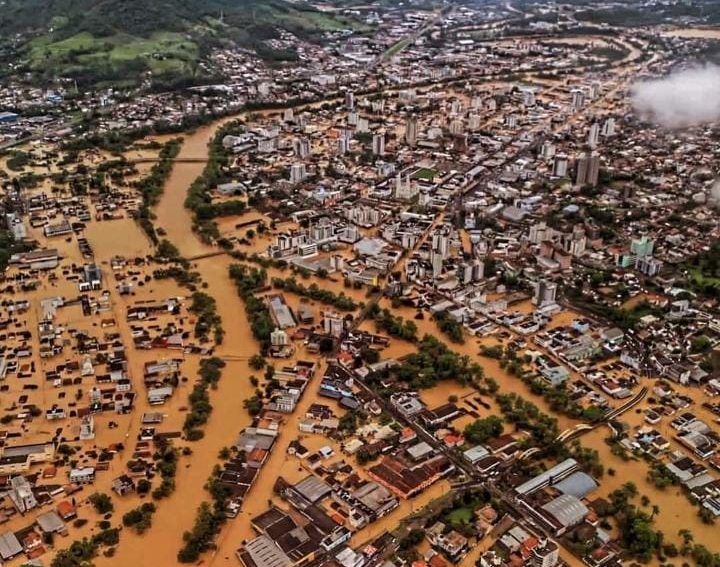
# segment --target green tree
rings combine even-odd
[[[473,423],[467,425],[464,431],[464,435],[467,441],[475,444],[484,443],[490,439],[503,433],[503,424],[501,419],[496,416],[488,416],[488,417],[475,420]]]
[[[103,514],[103,515],[111,512],[114,510],[114,506],[112,500],[110,496],[104,493],[97,492],[90,495],[88,499],[98,513]]]
[[[264,368],[266,364],[266,358],[259,353],[254,355],[249,359],[249,366],[255,370],[260,370]]]
[[[693,338],[691,345],[691,351],[694,353],[701,353],[706,352],[710,349],[712,344],[709,338],[704,335]]]

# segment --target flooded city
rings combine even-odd
[[[712,3],[571,6],[532,2],[315,3],[263,2],[142,6],[136,3],[68,6],[68,16],[43,1],[36,10],[9,0],[0,46],[0,255],[0,564],[13,566],[238,565],[245,567],[612,567],[631,565],[717,567],[720,508],[720,228],[716,155],[720,134],[716,95],[720,13]]]

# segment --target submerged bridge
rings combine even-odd
[[[173,163],[206,163],[209,159],[206,157],[200,157],[196,158],[192,157],[186,157],[182,158],[175,158],[169,161]],[[148,157],[146,158],[135,158],[127,159],[126,163],[135,165],[139,164],[152,163],[156,163],[162,161],[159,157]]]
[[[208,258],[216,257],[229,254],[224,250],[216,250],[214,251],[208,252],[185,258],[186,260],[191,262]]]
[[[646,396],[648,392],[648,387],[643,387],[635,396],[617,408],[613,409],[604,416],[603,420],[595,424],[581,423],[567,429],[559,434],[555,440],[563,443],[579,437],[595,429],[602,424],[606,424],[612,428],[610,422],[639,404]],[[519,460],[525,460],[542,450],[536,446],[525,451],[518,456]]]
[[[610,421],[618,417],[634,407],[638,404],[644,399],[648,392],[648,387],[643,387],[636,395],[621,406],[609,412],[605,418],[606,421]]]

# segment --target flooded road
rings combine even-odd
[[[607,496],[630,480],[637,485],[639,496],[647,496],[651,503],[643,509],[650,514],[654,505],[659,506],[659,512],[655,515],[653,528],[664,533],[665,541],[675,543],[679,548],[682,542],[677,532],[682,529],[687,529],[692,532],[695,542],[713,550],[717,550],[718,527],[702,522],[698,515],[698,508],[690,503],[679,486],[670,486],[664,489],[658,489],[646,479],[650,465],[640,458],[633,458],[626,460],[614,454],[604,439],[610,435],[609,427],[601,427],[580,438],[581,443],[598,451],[606,471],[613,469],[615,474],[605,474],[597,491],[590,495],[591,498]],[[639,497],[635,504],[640,505]]]
[[[141,536],[124,529],[121,543],[113,559],[97,558],[97,565],[164,565],[176,563],[175,556],[182,543],[182,533],[192,527],[197,507],[210,497],[203,487],[218,462],[218,451],[234,442],[240,430],[250,423],[250,418],[243,406],[243,401],[251,395],[254,389],[248,379],[251,373],[246,361],[240,360],[227,363],[217,390],[211,390],[210,394],[213,411],[206,426],[204,439],[191,445],[193,456],[181,460],[176,479],[177,490],[159,505],[150,530]],[[215,352],[220,356],[227,355],[250,357],[258,350],[246,319],[244,308],[227,273],[231,258],[216,257],[200,261],[195,267],[207,284],[206,291],[218,301],[225,331],[224,345]],[[176,245],[185,257],[208,251],[212,248],[203,244],[192,231],[192,218],[184,203],[189,185],[203,172],[204,163],[177,163],[166,183],[164,193],[155,211],[157,216],[156,227],[164,229],[168,239]],[[185,136],[179,158],[197,158],[207,155],[207,145],[223,120]],[[191,385],[195,378],[196,363],[185,369]],[[175,394],[179,404],[187,405],[187,391]]]
[[[716,27],[700,27],[694,28],[679,28],[667,31],[660,35],[668,37],[686,38],[693,39],[713,39],[715,40],[720,39],[720,28]]]
[[[482,366],[485,376],[493,378],[499,384],[499,391],[503,393],[514,392],[531,401],[541,410],[557,418],[559,428],[563,430],[580,422],[570,418],[555,414],[543,398],[533,394],[528,386],[520,379],[508,373],[500,364],[500,360],[481,356],[479,352],[481,346],[506,345],[507,341],[502,342],[495,335],[479,338],[466,335],[464,344],[453,343],[446,339],[446,343],[450,349],[462,355],[466,355]],[[429,313],[425,312],[422,320],[414,320],[417,310],[411,307],[403,307],[393,308],[388,300],[382,299],[379,307],[390,309],[394,314],[414,322],[418,329],[417,335],[420,340],[425,334],[441,338],[444,336]],[[453,382],[446,385],[441,384],[421,396],[431,405],[439,405],[447,402],[447,397],[452,393],[457,394],[460,399],[467,395],[467,391]],[[415,351],[416,347],[411,343],[394,338],[389,347],[383,351],[383,358],[398,358]],[[375,325],[372,321],[366,321],[360,328],[370,332],[377,332]],[[495,411],[496,405],[490,396],[483,396],[483,400],[491,405],[494,413],[499,414],[499,410]],[[512,428],[508,426],[505,431],[510,432]],[[484,418],[486,412],[481,412]],[[437,391],[441,394],[433,394]]]
[[[176,479],[177,489],[171,497],[161,502],[153,520],[153,527],[141,537],[124,529],[123,541],[112,559],[97,558],[97,565],[137,564],[142,565],[175,563],[175,556],[182,543],[182,533],[192,527],[197,507],[210,498],[204,486],[218,460],[219,450],[233,444],[241,429],[249,425],[251,420],[242,403],[255,391],[248,377],[259,372],[249,368],[247,359],[259,350],[246,317],[244,307],[228,274],[228,267],[235,261],[225,255],[195,261],[192,269],[199,272],[207,287],[204,291],[214,297],[218,303],[225,333],[223,345],[216,349],[216,356],[234,358],[228,361],[217,389],[210,392],[213,411],[204,429],[205,438],[191,445],[193,455],[181,460]],[[177,162],[165,185],[164,193],[154,211],[156,215],[155,226],[165,231],[167,239],[177,246],[183,256],[189,257],[215,250],[212,246],[202,243],[192,230],[192,215],[183,205],[189,186],[203,171],[205,164],[201,162]],[[212,564],[217,558],[230,558],[235,563],[234,551],[243,540],[253,536],[249,523],[250,517],[264,510],[270,497],[275,479],[297,464],[287,464],[286,447],[297,434],[294,422],[283,427],[277,446],[265,468],[260,474],[241,515],[236,519],[228,522],[218,540],[219,550],[204,559]],[[206,157],[208,144],[220,126],[239,117],[228,117],[186,135],[177,159]],[[357,301],[364,300],[365,290],[347,290],[340,279],[326,280],[324,286],[338,292],[342,291]],[[184,406],[197,368],[195,363],[185,368],[190,382],[184,391],[179,391],[174,398]],[[309,385],[301,409],[314,401],[310,393],[317,389],[314,383]],[[268,272],[269,277],[290,277],[292,273],[270,268]],[[257,238],[254,244],[259,248],[267,245],[268,240]],[[292,304],[298,300],[291,294],[286,294]],[[135,423],[131,435],[136,433],[139,423]],[[128,243],[126,252],[135,251]],[[181,425],[184,415],[178,411]],[[298,409],[296,416],[304,414]]]
[[[182,533],[192,527],[197,507],[210,498],[204,486],[218,460],[218,451],[234,442],[240,430],[251,422],[242,402],[255,390],[248,377],[259,372],[250,369],[245,360],[257,352],[257,344],[250,330],[244,308],[227,273],[233,260],[222,255],[194,262],[193,269],[200,273],[209,293],[218,303],[225,333],[224,344],[216,350],[219,356],[230,356],[235,359],[227,364],[218,388],[210,393],[213,412],[206,426],[204,439],[191,445],[193,456],[181,459],[176,479],[177,489],[171,497],[160,503],[151,529],[141,537],[124,529],[121,543],[113,559],[98,557],[97,565],[127,565],[174,564],[176,554],[182,543]],[[219,549],[203,558],[204,565],[238,564],[233,554],[243,541],[254,536],[249,519],[267,507],[275,479],[281,475],[294,482],[306,475],[298,460],[287,456],[287,446],[298,434],[296,423],[314,398],[321,367],[297,410],[282,428],[277,444],[238,518],[227,523],[217,541]],[[615,468],[617,475],[604,477],[600,491],[604,496],[630,478],[637,482],[641,494],[647,494],[652,502],[661,506],[655,525],[664,532],[668,540],[677,542],[677,529],[690,525],[698,542],[712,548],[713,528],[703,526],[695,516],[695,511],[674,488],[659,492],[646,482],[647,464],[640,462],[624,462],[612,454],[602,440],[607,431],[600,429],[583,439],[583,444],[599,449],[604,466]],[[189,185],[203,172],[204,162],[176,163],[167,181],[161,200],[155,209],[156,227],[164,230],[168,239],[177,246],[183,256],[190,257],[216,250],[211,246],[203,244],[192,230],[192,215],[184,206]],[[453,350],[471,357],[482,365],[486,374],[497,381],[502,392],[515,392],[532,401],[544,412],[553,414],[543,399],[533,395],[522,381],[508,374],[496,360],[478,356],[479,346],[497,344],[495,337],[479,339],[468,337],[463,345],[449,344]],[[358,543],[395,526],[401,517],[447,490],[447,483],[437,484],[412,502],[404,502],[399,509],[376,524],[356,535],[353,543]],[[220,120],[186,135],[178,159],[207,156],[207,146],[217,129],[234,117]],[[444,383],[436,390],[423,393],[423,398],[431,407],[445,403],[451,394],[458,395],[461,404],[472,392]],[[416,347],[403,341],[393,340],[383,357],[397,357],[411,352]],[[342,278],[322,283],[337,292],[342,291],[359,301],[364,300],[364,290],[344,290]],[[419,338],[426,333],[439,336],[437,327],[427,313],[424,320],[416,320]],[[185,367],[191,383],[178,392],[174,403],[185,405],[196,367],[195,362]],[[413,308],[392,309],[395,314],[413,320],[416,312]],[[557,415],[560,429],[575,425],[574,420]],[[123,252],[130,256],[142,251],[131,244],[123,243]],[[127,433],[130,438],[137,433],[140,418],[137,414]],[[252,247],[259,251],[268,243],[267,237],[257,237]],[[268,269],[269,276],[289,277],[291,272]],[[90,239],[108,242],[109,236],[97,233]],[[490,406],[488,413],[498,413],[495,404],[485,396]],[[374,323],[365,322],[362,327],[374,332]],[[298,300],[290,294],[286,294],[291,305]],[[181,412],[175,412],[179,426],[183,416]],[[310,445],[316,441],[302,440]],[[391,307],[383,301],[381,307]]]

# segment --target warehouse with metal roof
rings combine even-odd
[[[569,458],[515,488],[516,493],[522,495],[526,495],[534,492],[566,477],[578,469],[578,464],[575,459]]]
[[[14,533],[10,531],[0,534],[0,558],[5,561],[9,560],[23,552],[23,548]]]
[[[580,499],[584,498],[598,487],[597,483],[593,478],[583,471],[577,471],[554,485],[554,488],[561,492],[563,494],[568,494]]]
[[[547,503],[542,506],[543,517],[546,521],[553,529],[556,535],[562,535],[567,529],[576,525],[583,521],[589,510],[578,498],[568,494],[564,494]]]

